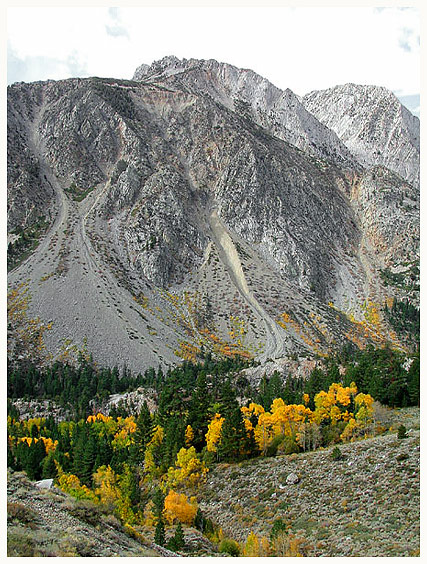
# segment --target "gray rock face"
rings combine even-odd
[[[346,84],[326,90],[312,92],[303,97],[303,103],[309,112],[316,116],[322,123],[335,132],[358,161],[365,167],[383,165],[399,175],[407,181],[419,188],[420,130],[420,120],[408,111],[399,101],[393,93],[384,88],[376,86],[363,86],[352,84]]]
[[[256,74],[211,61],[167,59],[138,69],[134,80],[78,79],[9,87],[9,227],[26,225],[22,210],[38,209],[45,217],[51,209],[52,226],[33,255],[8,274],[11,287],[28,280],[32,297],[31,312],[54,324],[47,338],[48,348],[57,356],[68,338],[80,347],[84,338],[99,364],[126,365],[138,371],[149,366],[174,364],[183,358],[193,358],[201,348],[228,355],[240,352],[265,360],[279,358],[289,353],[325,353],[349,340],[360,342],[358,322],[366,320],[366,302],[381,306],[395,291],[383,285],[377,270],[396,266],[393,259],[418,261],[419,190],[383,167],[364,171],[333,133],[311,116],[291,92],[283,93]],[[29,158],[38,161],[40,185],[19,178]],[[390,334],[385,322],[379,331],[385,340]],[[279,116],[276,130],[272,117],[273,109]],[[364,329],[365,341],[372,336]]]
[[[28,85],[21,83],[8,88],[7,155],[7,191],[8,213],[8,231],[17,227],[27,227],[36,221],[38,217],[48,215],[48,211],[53,203],[54,191],[44,175],[36,150],[33,132],[34,128],[27,125],[37,123],[37,117],[43,94],[43,87],[39,84]]]

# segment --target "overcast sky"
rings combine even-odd
[[[420,16],[417,8],[378,8],[366,7],[352,8],[218,7],[207,8],[187,7],[52,8],[8,8],[7,29],[8,60],[7,83],[89,76],[131,78],[137,66],[143,63],[150,63],[167,55],[175,55],[180,58],[211,58],[256,71],[282,89],[289,88],[299,95],[349,82],[385,86],[394,92],[415,114],[419,116],[420,72]]]

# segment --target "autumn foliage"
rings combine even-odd
[[[166,519],[171,525],[177,521],[188,525],[192,524],[197,512],[197,504],[195,499],[188,500],[187,496],[182,493],[178,493],[172,490],[170,490],[164,501],[164,514]]]

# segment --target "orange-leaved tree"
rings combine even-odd
[[[182,493],[178,493],[172,490],[170,490],[164,501],[164,514],[167,521],[171,524],[178,520],[182,523],[190,525],[193,523],[198,507],[195,498],[188,499],[186,495]]]

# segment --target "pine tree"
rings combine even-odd
[[[221,430],[221,440],[218,449],[218,455],[221,460],[226,460],[233,461],[241,459],[248,447],[248,440],[242,414],[239,406],[237,406],[225,416],[225,420]]]
[[[174,536],[169,540],[167,547],[170,550],[175,552],[183,549],[185,545],[185,540],[182,525],[179,521],[176,527]]]
[[[27,474],[30,480],[39,480],[41,477],[41,464],[46,455],[46,452],[43,440],[34,441],[34,438],[29,446],[27,442],[21,442],[17,451],[17,457],[23,469]]]
[[[420,357],[419,352],[413,360],[408,372],[408,392],[410,401],[410,405],[419,406],[420,404]]]
[[[158,486],[155,491],[152,499],[154,506],[154,510],[153,512],[155,516],[159,519],[161,519],[163,514],[165,497],[162,491]]]
[[[206,377],[204,373],[201,373],[198,377],[195,389],[193,393],[189,408],[188,423],[192,427],[194,434],[192,445],[200,452],[205,445],[205,437],[208,427],[210,418],[208,410],[212,400],[211,395],[208,389]]]
[[[9,441],[7,441],[7,467],[15,470],[19,469],[16,459],[10,446]]]
[[[84,471],[84,458],[87,440],[86,426],[77,425],[73,430],[73,435],[72,439],[73,443],[72,453],[73,461],[72,468],[72,472],[80,478],[81,478]]]
[[[154,427],[154,422],[152,418],[146,401],[145,400],[143,405],[136,421],[137,428],[133,436],[133,442],[130,451],[132,461],[136,464],[142,464],[144,457],[146,446],[150,441],[152,439]]]
[[[161,467],[165,470],[174,464],[177,454],[181,448],[185,446],[185,419],[176,415],[171,417],[165,422],[164,433],[164,439],[161,446]]]
[[[57,469],[55,462],[55,456],[52,450],[48,455],[43,461],[42,466],[42,473],[41,477],[44,479],[56,478],[58,474]]]
[[[81,461],[81,465],[80,474],[81,482],[91,488],[92,482],[92,473],[96,470],[95,465],[97,450],[96,438],[91,432],[89,434],[83,454]]]
[[[162,518],[160,518],[157,523],[155,531],[155,543],[161,546],[165,546],[165,527],[164,522]]]

